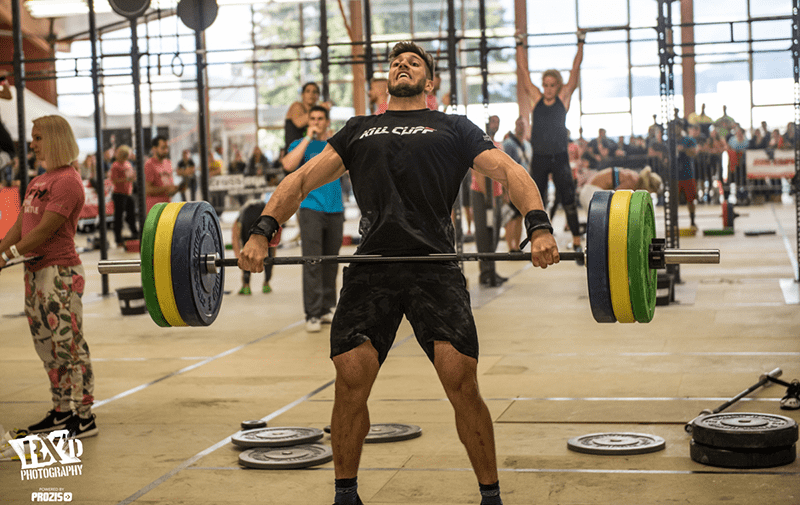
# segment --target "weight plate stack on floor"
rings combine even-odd
[[[261,469],[297,469],[322,464],[332,460],[332,452],[331,448],[321,444],[312,443],[324,437],[323,431],[315,428],[301,427],[273,427],[271,428],[251,429],[237,433],[231,437],[232,443],[237,446],[246,449],[238,457],[239,463],[245,467]],[[248,421],[252,423],[258,421]]]
[[[588,210],[586,263],[588,292],[591,310],[596,322],[616,322],[612,306],[609,284],[608,256],[609,213],[613,191],[598,191],[593,194]]]
[[[793,419],[777,415],[758,413],[719,413],[697,418],[692,423],[692,439],[690,443],[690,457],[696,462],[707,465],[730,468],[765,468],[785,465],[793,462],[796,458],[796,443],[798,439],[798,425]]]

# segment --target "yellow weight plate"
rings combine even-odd
[[[171,326],[187,326],[179,314],[173,291],[171,258],[173,231],[178,214],[185,202],[169,203],[162,212],[157,226],[154,247],[154,278],[158,302],[164,317]]]
[[[634,323],[635,319],[632,309],[629,287],[628,262],[628,226],[630,202],[633,192],[629,190],[617,190],[612,197],[609,219],[608,245],[609,283],[612,305],[615,316],[620,323]]]

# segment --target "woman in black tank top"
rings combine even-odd
[[[304,138],[309,119],[309,112],[312,106],[317,105],[320,95],[320,87],[314,82],[309,82],[303,85],[301,93],[301,100],[294,102],[289,108],[285,120],[285,147],[288,147],[293,141]],[[319,104],[330,110],[331,105],[329,101]]]
[[[567,222],[573,236],[573,248],[581,251],[581,235],[577,213],[575,184],[569,164],[568,151],[568,135],[565,123],[572,95],[578,86],[585,34],[583,31],[578,31],[578,47],[568,82],[564,84],[560,71],[550,69],[544,72],[542,79],[542,91],[532,82],[528,68],[526,38],[526,34],[516,33],[517,47],[516,58],[520,74],[519,84],[527,97],[531,112],[531,142],[533,149],[533,156],[531,162],[531,175],[538,187],[546,208],[548,180],[551,175],[555,186],[557,199],[561,201],[567,215]],[[521,114],[527,108],[528,104],[520,104]]]

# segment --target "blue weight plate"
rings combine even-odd
[[[586,258],[588,291],[592,315],[597,322],[616,322],[611,301],[608,265],[608,240],[610,207],[613,191],[598,191],[593,194],[588,210]]]
[[[208,273],[201,259],[208,254],[218,254],[220,258],[224,258],[224,245],[220,225],[215,211],[211,205],[206,202],[192,202],[184,205],[179,213],[174,225],[172,244],[172,274],[173,290],[179,314],[188,326],[209,326],[216,318],[219,312],[223,295],[224,279],[224,268],[219,268],[216,274]]]

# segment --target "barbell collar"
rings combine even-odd
[[[264,260],[265,265],[284,265],[334,263],[380,263],[413,262],[462,261],[530,261],[530,253],[523,252],[487,253],[436,254],[413,256],[390,256],[368,255],[332,256],[321,256],[269,257]],[[664,249],[663,254],[664,262],[668,264],[695,263],[719,263],[720,257],[719,250],[696,250]],[[98,263],[99,274],[137,273],[141,272],[141,263],[139,259],[127,259],[125,260],[105,260]],[[238,258],[221,259],[216,255],[206,255],[203,260],[207,272],[214,274],[221,267],[238,267]],[[576,252],[559,252],[560,259],[566,261],[576,261],[584,258],[584,253]]]

